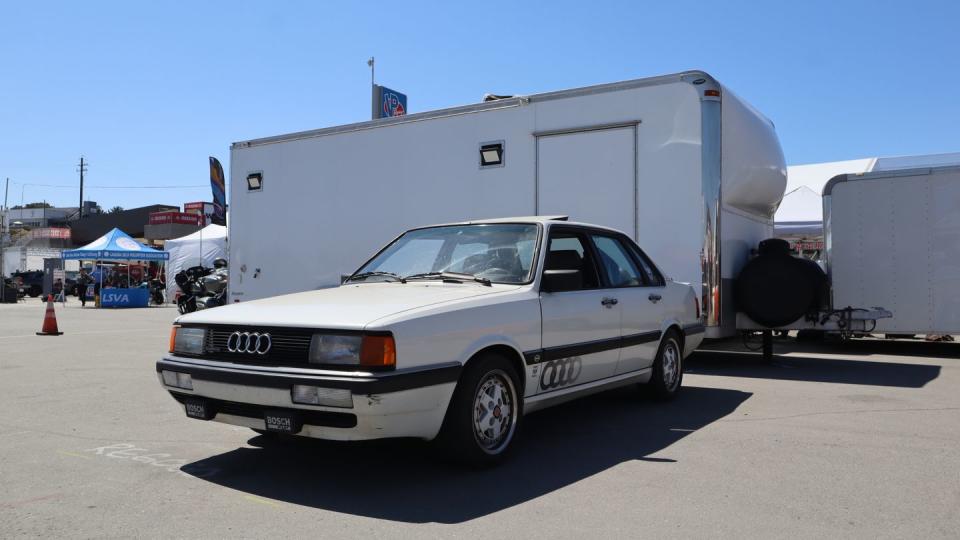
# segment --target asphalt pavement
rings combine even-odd
[[[45,304],[35,299],[0,308],[0,537],[180,537],[575,538],[594,537],[795,538],[957,538],[960,534],[960,343],[862,340],[810,345],[778,341],[776,361],[768,365],[733,341],[696,353],[687,364],[682,394],[673,402],[658,404],[627,390],[612,391],[529,415],[516,452],[508,463],[491,470],[467,470],[437,460],[428,445],[410,440],[352,444],[309,441],[271,442],[244,428],[189,419],[157,382],[154,363],[166,348],[175,309],[99,310],[70,303],[56,307],[61,336],[38,336]]]

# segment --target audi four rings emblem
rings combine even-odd
[[[543,369],[540,378],[540,388],[546,390],[568,385],[576,381],[581,373],[582,369],[581,359],[578,357],[571,357],[547,362]]]
[[[226,344],[228,352],[264,355],[269,351],[272,345],[270,333],[246,332],[235,331],[229,336]]]

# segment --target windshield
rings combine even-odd
[[[469,275],[500,283],[522,283],[530,281],[539,226],[533,224],[480,224],[435,227],[408,231],[355,273],[353,280],[372,281],[387,281],[418,274],[446,272]]]

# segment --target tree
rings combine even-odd
[[[119,213],[124,211],[124,208],[120,206],[114,206],[107,212],[110,214],[114,214]]]
[[[54,207],[50,204],[45,202],[31,202],[33,203],[28,203],[24,205],[16,205],[10,208],[13,210],[20,209],[31,209],[50,208]]]

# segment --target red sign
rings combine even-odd
[[[205,202],[192,202],[190,203],[184,203],[184,212],[189,213],[203,213],[204,209]]]
[[[31,230],[29,234],[30,237],[36,239],[40,238],[47,239],[65,239],[69,240],[71,237],[71,229],[67,228],[51,227],[39,228]]]
[[[801,251],[824,250],[824,241],[799,241],[794,243],[792,247],[796,251]]]
[[[153,225],[168,224],[179,224],[199,226],[202,222],[202,216],[197,214],[191,213],[172,211],[160,212],[151,213],[149,217],[149,224]]]

